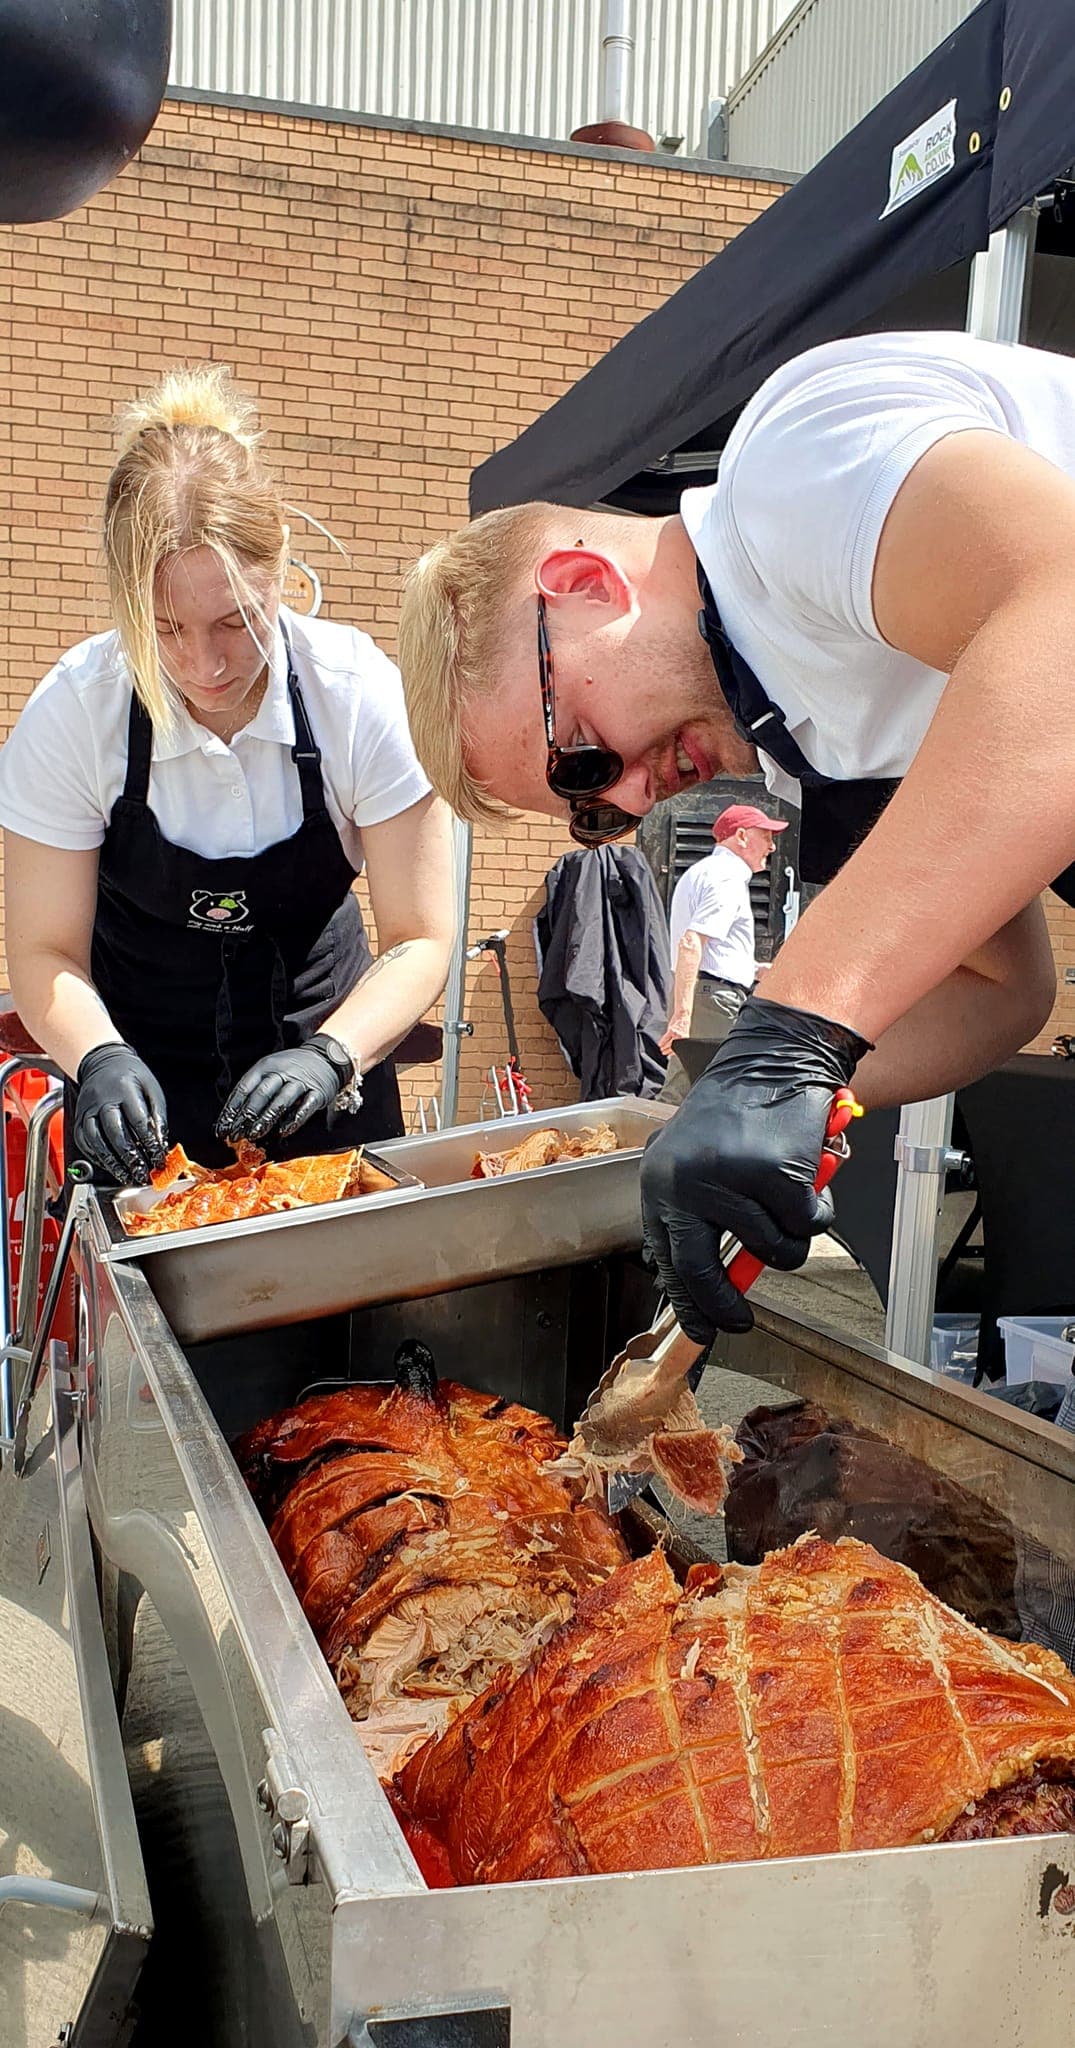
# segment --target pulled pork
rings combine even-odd
[[[409,1754],[487,1688],[498,1673],[521,1671],[553,1631],[570,1617],[580,1594],[600,1584],[628,1555],[604,1510],[580,1499],[581,1489],[544,1469],[564,1445],[550,1420],[522,1407],[450,1382],[438,1387],[427,1352],[404,1345],[400,1384],[360,1386],[310,1400],[263,1423],[236,1446],[236,1456],[376,1769],[387,1780]]]
[[[565,1161],[612,1153],[619,1149],[616,1134],[608,1124],[584,1126],[571,1133],[552,1128],[530,1133],[519,1145],[503,1152],[477,1153],[471,1173],[471,1178],[484,1179],[540,1168]]]
[[[806,1537],[757,1566],[695,1566],[681,1589],[660,1553],[625,1566],[588,1595],[521,1676],[504,1673],[491,1691],[409,1761],[396,1782],[396,1806],[431,1882],[475,1883],[626,1871],[862,1849],[1064,1827],[1075,1795],[1075,1678],[1051,1651],[994,1640],[931,1597],[912,1573],[857,1540]]]

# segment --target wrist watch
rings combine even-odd
[[[338,1038],[326,1033],[317,1033],[312,1041],[323,1050],[340,1079],[341,1085],[332,1105],[332,1115],[357,1113],[362,1104],[362,1071],[360,1057]]]

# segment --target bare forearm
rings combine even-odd
[[[679,943],[675,969],[673,1004],[675,1015],[689,1020],[700,967],[702,949],[700,940],[694,932],[687,932]]]
[[[1070,577],[1022,593],[987,621],[956,665],[928,734],[900,790],[868,838],[799,923],[766,980],[765,997],[824,1014],[876,1040],[1039,893],[1075,857],[1075,697],[1070,684],[1070,648],[1075,637],[1075,588]],[[1042,800],[1042,772],[1048,774],[1049,796]]]
[[[448,949],[442,940],[423,937],[400,941],[379,955],[335,1012],[325,1022],[321,1029],[338,1036],[357,1055],[364,1071],[387,1056],[441,994],[447,977]]]
[[[854,1090],[866,1108],[899,1105],[948,1093],[990,1071],[1027,1044],[1046,1023],[1056,989],[1051,957],[1047,950],[1034,964],[1008,979],[996,979],[971,967],[961,967],[883,1034],[876,1047],[856,1068]]]
[[[21,958],[15,953],[9,962],[12,993],[19,1015],[29,1034],[73,1078],[83,1057],[92,1047],[109,1042],[121,1043],[121,1037],[83,967],[60,952],[34,951]]]

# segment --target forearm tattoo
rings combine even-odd
[[[378,956],[360,977],[357,986],[362,986],[375,976],[389,963],[403,956],[411,950],[415,941],[405,941],[397,944]]]

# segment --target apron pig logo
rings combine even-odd
[[[190,927],[212,930],[232,930],[249,927],[251,921],[245,891],[217,892],[196,889],[191,896],[189,922]]]

